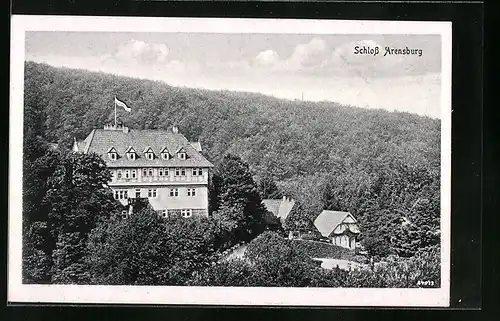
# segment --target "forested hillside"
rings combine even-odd
[[[440,188],[440,121],[407,113],[398,113],[349,107],[330,102],[288,101],[251,93],[240,93],[171,87],[164,83],[115,76],[107,74],[57,68],[28,61],[25,65],[25,118],[38,121],[48,140],[70,148],[74,136],[80,141],[94,128],[100,128],[114,119],[113,96],[117,95],[133,109],[131,113],[119,109],[119,119],[131,128],[168,129],[175,123],[188,139],[200,141],[209,160],[217,165],[227,153],[239,156],[248,164],[257,181],[271,176],[283,193],[297,200],[303,210],[295,215],[313,219],[323,209],[343,210],[352,212],[360,221],[365,245],[374,255],[398,254],[402,256],[413,256],[418,249],[439,244]]]

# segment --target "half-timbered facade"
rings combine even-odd
[[[323,236],[329,238],[333,244],[354,250],[356,247],[357,238],[360,232],[357,221],[351,213],[347,212],[331,211],[325,210],[314,220],[314,225]]]

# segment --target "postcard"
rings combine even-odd
[[[13,16],[12,20],[10,104],[8,302],[247,306],[344,306],[449,307],[450,287],[451,22],[434,22],[205,18],[103,17],[80,16]]]

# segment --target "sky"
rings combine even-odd
[[[104,72],[138,78],[163,81],[174,86],[256,92],[280,98],[319,101],[332,101],[353,106],[409,112],[440,119],[441,104],[441,40],[439,35],[342,35],[272,34],[158,33],[30,31],[26,33],[25,50],[25,60],[46,63],[50,65]],[[421,49],[421,55],[384,55],[386,46],[393,48]],[[356,47],[379,48],[379,55],[356,54]]]

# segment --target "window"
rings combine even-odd
[[[178,155],[181,160],[185,160],[186,158],[186,153],[184,152],[180,152]]]
[[[158,171],[159,175],[158,173],[159,176],[163,176],[163,168],[159,168]]]
[[[130,171],[129,170],[125,170],[125,178],[128,179],[130,178]]]
[[[147,176],[147,169],[145,168],[143,168],[142,172],[142,176],[145,177]]]
[[[135,196],[136,198],[140,198],[141,196],[141,189],[136,189],[135,192]]]
[[[109,153],[109,158],[112,160],[116,160],[117,158],[117,154],[113,152],[111,153]]]
[[[169,169],[168,168],[164,168],[164,176],[169,176]]]
[[[153,160],[154,158],[154,154],[152,152],[148,152],[145,154],[147,159],[149,160]]]
[[[137,170],[136,169],[132,169],[131,172],[131,176],[134,180],[137,176]]]
[[[122,178],[122,171],[121,170],[117,170],[117,178],[120,179]]]
[[[165,218],[167,217],[167,211],[168,210],[164,209],[162,210],[161,211],[161,216]]]
[[[122,213],[121,217],[123,218],[121,219],[127,219],[128,214],[126,210],[123,210]]]
[[[202,176],[203,173],[202,168],[193,168],[192,171],[192,176]]]
[[[187,196],[195,196],[196,194],[196,189],[194,188],[188,188],[187,191]]]
[[[186,218],[191,217],[192,215],[192,210],[190,209],[181,209],[181,215]]]
[[[175,176],[180,176],[180,168],[176,168],[175,171]]]
[[[186,176],[186,172],[185,168],[182,168],[181,171],[181,176]]]
[[[148,189],[148,197],[151,198],[156,198],[157,196],[157,190],[155,189]]]
[[[153,169],[152,168],[148,168],[148,176],[153,176]]]
[[[124,199],[128,199],[128,192],[126,189],[124,192]]]
[[[169,192],[169,195],[172,197],[174,197],[178,196],[178,188],[171,188]]]
[[[169,153],[165,152],[163,152],[161,153],[162,159],[167,160],[169,160],[170,156]]]
[[[114,197],[115,199],[119,199],[119,195],[118,191],[115,190],[114,193]]]

